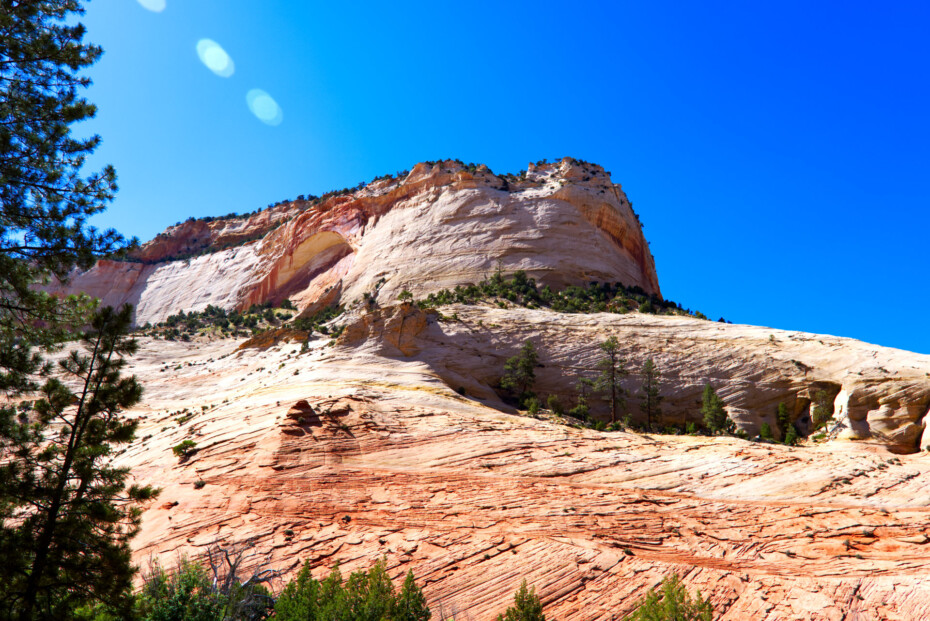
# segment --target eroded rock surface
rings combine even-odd
[[[930,568],[930,541],[925,533],[930,499],[928,454],[896,455],[877,443],[839,441],[793,448],[734,439],[597,432],[500,412],[495,397],[478,389],[521,338],[539,338],[544,357],[540,384],[557,387],[554,366],[587,365],[587,349],[606,333],[618,333],[632,359],[649,331],[671,340],[652,353],[671,381],[700,383],[702,370],[717,365],[722,393],[735,400],[740,382],[737,364],[697,362],[723,342],[755,351],[754,339],[770,341],[762,329],[672,318],[560,315],[539,311],[457,308],[458,321],[443,321],[401,305],[375,313],[347,329],[336,347],[315,339],[305,355],[296,344],[238,351],[234,341],[145,344],[133,367],[147,387],[145,406],[131,413],[142,418],[141,439],[120,457],[140,480],[157,482],[165,492],[145,513],[142,533],[135,543],[139,563],[157,555],[169,563],[181,553],[195,555],[217,542],[255,541],[254,561],[293,572],[308,558],[321,575],[338,560],[345,572],[365,567],[383,556],[395,578],[412,568],[422,584],[431,606],[458,619],[488,620],[504,609],[523,578],[538,589],[549,618],[570,620],[623,618],[642,594],[671,572],[679,572],[689,589],[702,589],[723,619],[914,619],[930,615],[930,593],[923,577]],[[773,331],[776,343],[749,361],[762,369],[800,362],[811,368],[809,380],[789,374],[789,384],[841,376],[838,348],[850,349],[847,360],[856,360],[856,342]],[[872,347],[887,372],[928,364],[925,357]],[[197,453],[181,464],[169,448],[187,437],[197,442]],[[469,382],[463,397],[450,388],[451,373]],[[402,321],[409,336],[390,342]],[[480,343],[493,344],[501,356],[489,357]],[[195,414],[181,425],[175,421],[184,408]],[[671,352],[690,352],[690,366]]]
[[[103,261],[87,272],[74,275],[66,291],[85,291],[114,306],[128,301],[136,307],[135,323],[157,322],[179,311],[201,310],[211,304],[229,309],[291,298],[302,310],[336,290],[336,302],[352,302],[378,288],[381,300],[393,301],[406,288],[419,297],[442,288],[482,281],[499,267],[509,272],[521,268],[544,283],[557,287],[600,280],[642,287],[647,293],[660,293],[655,267],[638,219],[621,187],[599,166],[566,159],[556,163],[530,167],[523,179],[494,176],[484,165],[470,170],[452,161],[416,165],[403,179],[382,179],[352,193],[331,196],[319,203],[289,202],[244,219],[192,220],[175,226],[143,246],[136,256],[146,264]],[[178,261],[169,257],[223,247],[245,241],[250,243]]]
[[[833,436],[842,439],[872,440],[900,453],[925,449],[927,439],[921,440],[930,403],[930,356],[871,345],[852,339],[743,325],[726,324],[684,317],[641,314],[562,314],[544,310],[457,305],[446,306],[437,311],[418,311],[407,305],[386,308],[351,321],[340,342],[358,349],[357,355],[411,357],[428,365],[450,387],[506,411],[494,392],[505,362],[527,339],[533,342],[540,354],[537,389],[543,398],[555,394],[568,409],[576,401],[579,378],[594,379],[600,351],[597,345],[612,336],[618,338],[628,375],[622,382],[630,396],[627,409],[635,421],[644,422],[636,401],[642,385],[641,368],[652,357],[661,375],[663,403],[659,424],[678,426],[688,422],[701,423],[701,398],[704,385],[709,382],[723,399],[738,427],[754,437],[766,422],[777,436],[776,412],[779,402],[787,405],[793,423],[803,434],[810,429],[816,394],[822,391],[833,401],[836,421],[829,427]],[[607,404],[593,402],[593,413],[604,420],[608,415]],[[404,341],[403,352],[396,347],[397,338]]]
[[[550,620],[622,619],[639,597],[673,571],[708,596],[723,619],[913,619],[930,617],[928,514],[930,454],[916,450],[929,447],[930,357],[834,337],[639,313],[584,315],[478,305],[427,310],[394,301],[405,288],[419,298],[441,288],[480,281],[496,270],[524,270],[546,285],[620,282],[660,294],[654,265],[637,218],[620,187],[600,167],[567,160],[531,168],[518,180],[450,162],[419,164],[401,179],[384,179],[315,204],[287,203],[244,219],[185,222],[142,247],[140,263],[102,262],[70,283],[109,304],[134,303],[139,324],[212,304],[229,309],[289,298],[305,313],[374,295],[370,313],[351,303],[339,340],[313,337],[305,354],[292,331],[265,334],[241,348],[243,341],[146,342],[132,365],[146,389],[145,404],[129,413],[141,421],[139,439],[118,458],[139,480],[163,487],[162,497],[146,509],[135,557],[142,565],[154,555],[169,565],[181,554],[197,555],[214,544],[254,542],[253,560],[292,573],[308,558],[321,575],[338,561],[346,572],[366,567],[383,556],[395,578],[413,568],[437,616],[485,620],[504,610],[523,578],[538,589]],[[531,339],[541,354],[536,391],[573,405],[576,380],[594,374],[600,341],[617,336],[630,374],[624,385],[635,395],[645,359],[653,358],[662,376],[663,425],[698,421],[702,386],[712,383],[740,428],[754,436],[784,402],[799,430],[808,429],[816,395],[828,395],[837,417],[827,442],[788,447],[736,439],[598,432],[516,415],[494,390],[505,360]],[[179,462],[170,449],[186,438],[196,443],[196,451]],[[230,246],[223,250],[175,262],[167,258]],[[595,415],[605,417],[606,407],[595,401]],[[636,396],[626,408],[637,416]]]

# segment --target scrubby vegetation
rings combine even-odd
[[[693,598],[681,582],[677,574],[673,574],[663,580],[661,585],[649,593],[638,603],[637,608],[632,615],[626,617],[626,621],[710,621],[713,617],[713,608],[708,600],[703,599],[700,592]]]
[[[543,608],[534,588],[528,588],[526,580],[523,580],[521,586],[514,596],[514,605],[508,608],[502,615],[498,615],[497,621],[545,621],[546,617],[543,613]]]
[[[296,330],[304,331],[311,335],[315,332],[332,337],[341,333],[342,327],[325,325],[344,312],[344,306],[332,306],[324,308],[310,317],[294,318],[295,307],[290,300],[284,300],[279,307],[274,307],[270,302],[262,305],[254,305],[243,311],[228,311],[217,306],[209,305],[202,311],[179,312],[154,325],[147,324],[137,330],[142,334],[168,340],[180,340],[187,341],[197,336],[231,337],[256,336],[266,331],[276,329],[286,325]]]
[[[337,564],[323,580],[312,577],[310,562],[306,562],[296,576],[276,596],[271,586],[281,573],[259,565],[246,572],[248,544],[235,549],[211,548],[200,562],[183,557],[170,572],[156,563],[143,575],[143,587],[130,598],[133,617],[142,621],[262,621],[269,618],[279,621],[429,621],[432,616],[425,597],[412,572],[408,572],[399,589],[394,586],[382,559],[368,570],[355,571],[345,580]],[[537,592],[524,581],[514,597],[514,604],[497,617],[498,621],[546,621]],[[105,604],[81,609],[75,618],[98,621],[110,621],[119,618]]]
[[[661,392],[661,372],[653,359],[648,357],[639,374],[642,382],[634,396],[621,386],[621,380],[629,375],[626,361],[621,355],[620,343],[615,336],[597,344],[600,356],[592,369],[582,373],[574,380],[575,394],[568,396],[568,407],[564,402],[565,397],[554,394],[540,395],[536,392],[536,369],[541,366],[539,350],[532,340],[525,341],[516,354],[506,360],[502,375],[496,387],[503,400],[536,417],[543,410],[570,425],[588,427],[601,431],[626,430],[663,433],[672,435],[727,434],[749,439],[746,433],[737,429],[735,423],[727,414],[724,402],[709,382],[705,384],[698,421],[660,425],[662,397]],[[796,445],[799,435],[784,404],[780,402],[776,416],[779,438],[768,422],[762,425],[757,439],[774,442],[779,440],[788,445]],[[611,412],[609,421],[597,420],[590,416],[591,403],[597,400]],[[626,398],[630,396],[637,397],[642,418],[636,422],[628,410]]]
[[[190,439],[186,439],[172,447],[172,451],[176,457],[183,459],[192,455],[196,452],[196,442]]]
[[[453,290],[445,289],[427,296],[422,303],[429,308],[452,304],[475,304],[485,302],[495,303],[499,306],[506,307],[511,304],[528,308],[547,308],[558,312],[579,313],[611,312],[621,314],[636,311],[649,314],[690,316],[702,319],[708,318],[702,313],[686,309],[680,305],[652,294],[647,294],[640,286],[626,287],[621,283],[607,283],[591,282],[586,287],[570,286],[557,292],[547,285],[541,287],[522,270],[515,271],[510,277],[505,277],[499,267],[493,276],[476,285],[457,286]]]

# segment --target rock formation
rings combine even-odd
[[[568,365],[587,366],[585,351],[606,334],[620,334],[632,359],[652,334],[671,407],[679,407],[673,386],[692,384],[697,392],[704,372],[716,369],[721,394],[734,401],[742,390],[758,390],[768,402],[785,397],[791,385],[806,385],[800,372],[779,377],[794,359],[820,369],[809,380],[838,371],[846,347],[852,360],[869,347],[842,339],[802,340],[800,334],[678,318],[594,315],[456,307],[459,321],[445,321],[407,305],[357,317],[334,346],[317,336],[305,354],[297,343],[241,349],[231,340],[184,343],[146,340],[132,367],[147,388],[145,405],[131,413],[141,419],[140,438],[119,459],[141,481],[157,482],[165,492],[145,513],[135,555],[142,565],[153,556],[170,564],[179,554],[198,555],[213,544],[254,543],[252,561],[293,573],[308,559],[319,577],[338,561],[345,572],[364,568],[383,556],[395,579],[412,568],[434,610],[460,619],[489,620],[504,609],[523,578],[538,589],[550,620],[622,619],[643,593],[673,571],[711,600],[721,619],[916,619],[930,615],[930,593],[923,577],[930,568],[930,541],[924,531],[930,501],[928,453],[896,455],[879,443],[839,441],[790,447],[736,439],[593,431],[504,412],[486,382],[521,337],[536,338],[544,355],[537,388],[548,387]],[[889,374],[913,366],[930,371],[928,357],[873,347]],[[180,462],[170,448],[187,438],[196,442],[197,453]],[[727,348],[739,343],[743,351],[720,353],[728,331]],[[757,374],[774,385],[749,388]]]
[[[405,288],[419,296],[444,288],[481,281],[499,267],[507,272],[522,268],[541,282],[557,287],[597,280],[642,287],[646,292],[660,294],[654,263],[639,222],[625,194],[601,167],[565,158],[561,162],[530,167],[524,177],[498,177],[483,166],[469,169],[453,161],[417,164],[403,179],[382,179],[354,192],[330,195],[317,202],[297,201],[281,205],[245,219],[217,219],[210,222],[190,221],[175,226],[141,247],[133,262],[103,261],[87,272],[74,275],[66,291],[85,291],[111,305],[129,302],[136,306],[136,323],[157,322],[181,310],[200,310],[211,304],[230,309],[289,298],[303,310],[329,291],[338,291],[341,303],[358,300],[384,278],[380,294],[391,301]],[[180,260],[168,260],[180,253],[202,252],[209,247],[217,251]],[[224,246],[257,237],[261,239],[221,250]]]
[[[409,173],[314,201],[291,201],[245,218],[184,222],[141,248],[134,262],[105,261],[72,279],[68,290],[84,290],[110,304],[133,302],[138,325],[211,304],[230,309],[289,298],[306,313],[337,303],[347,305],[337,340],[286,329],[250,340],[197,338],[189,343],[147,339],[131,366],[146,388],[145,403],[128,414],[140,418],[139,438],[118,459],[138,480],[162,486],[162,497],[145,510],[136,561],[199,554],[212,544],[253,542],[253,560],[292,573],[307,559],[320,575],[337,562],[348,572],[384,557],[392,577],[414,570],[437,617],[488,620],[505,608],[523,578],[538,589],[550,620],[620,619],[667,574],[677,571],[690,589],[701,589],[722,619],[910,619],[930,617],[930,540],[924,532],[930,502],[927,416],[930,405],[930,357],[835,337],[642,313],[567,314],[497,302],[427,308],[396,300],[405,288],[419,300],[431,292],[521,269],[552,287],[616,281],[660,295],[658,279],[640,224],[622,190],[597,166],[568,160],[529,168],[525,176],[496,176],[485,168],[446,162],[418,165]],[[571,426],[557,416],[527,417],[504,403],[495,388],[505,361],[528,339],[541,352],[536,391],[573,403],[577,378],[594,374],[600,341],[617,336],[629,375],[627,410],[637,416],[638,369],[651,357],[661,372],[662,426],[699,420],[701,390],[710,382],[741,430],[754,437],[784,402],[796,427],[807,432],[816,399],[833,403],[835,419],[824,442],[806,438],[798,448],[734,438],[604,432]],[[196,442],[195,453],[179,461],[170,449],[185,439]],[[605,416],[605,404],[595,399],[594,416]],[[375,303],[354,304],[367,293]]]
[[[508,410],[492,388],[500,378],[504,363],[527,340],[532,340],[541,354],[538,384],[543,395],[554,394],[568,405],[576,399],[578,379],[595,376],[599,350],[596,344],[617,336],[629,375],[623,382],[634,421],[641,418],[636,403],[642,380],[640,371],[647,358],[653,358],[661,374],[663,400],[660,424],[701,423],[701,394],[708,381],[724,400],[732,420],[751,437],[757,435],[764,422],[778,435],[775,415],[780,402],[788,407],[792,422],[804,435],[811,430],[815,395],[822,390],[833,404],[836,421],[830,428],[837,439],[872,439],[897,452],[913,452],[927,445],[927,438],[921,439],[930,405],[930,356],[875,346],[851,339],[707,321],[685,317],[641,314],[562,314],[544,310],[457,305],[442,308],[442,313],[425,313],[409,306],[392,307],[351,321],[340,342],[392,357],[412,357],[426,364],[452,389],[460,389],[498,409]],[[595,405],[594,413],[606,418],[607,404]]]

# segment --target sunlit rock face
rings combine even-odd
[[[540,593],[547,618],[571,621],[624,618],[643,594],[672,572],[712,601],[718,619],[921,619],[930,616],[930,543],[925,530],[930,501],[930,460],[927,453],[896,454],[880,441],[803,442],[798,448],[726,437],[600,432],[568,426],[550,415],[539,419],[511,414],[488,385],[523,339],[533,339],[541,353],[536,391],[573,400],[569,379],[592,368],[599,340],[617,335],[632,372],[650,355],[662,373],[662,422],[694,414],[703,380],[711,380],[728,403],[754,417],[771,416],[779,399],[803,412],[804,390],[842,384],[858,418],[893,420],[901,407],[868,404],[886,382],[888,395],[926,402],[930,358],[843,339],[675,317],[599,314],[581,315],[475,305],[443,308],[444,317],[408,303],[339,318],[347,326],[338,341],[314,337],[304,353],[296,342],[240,350],[238,340],[153,341],[145,338],[129,369],[146,386],[146,401],[127,414],[139,420],[138,440],[117,458],[139,481],[157,484],[164,491],[144,512],[141,534],[133,541],[136,562],[144,566],[154,557],[169,567],[181,554],[196,558],[213,545],[253,544],[248,561],[292,575],[308,560],[318,578],[338,562],[345,575],[382,559],[395,580],[413,570],[435,615],[482,621],[504,612],[523,578]],[[196,442],[196,453],[180,461],[170,449],[184,440]],[[637,413],[635,391],[627,410]]]
[[[420,298],[429,292],[519,269],[552,286],[617,281],[659,294],[654,266],[638,222],[621,190],[597,167],[567,161],[530,168],[525,178],[510,180],[450,162],[418,165],[400,180],[388,179],[315,203],[289,202],[249,217],[182,222],[142,247],[135,263],[101,262],[69,285],[113,303],[133,302],[139,324],[212,304],[231,309],[290,298],[304,311],[376,293],[379,304],[370,311],[349,303],[338,339],[317,335],[302,343],[196,337],[189,343],[145,338],[129,369],[145,387],[145,401],[125,414],[139,421],[138,438],[115,458],[138,481],[162,487],[161,498],[146,507],[133,558],[142,566],[155,557],[168,567],[183,555],[196,557],[213,545],[252,544],[249,569],[260,563],[291,578],[306,560],[318,578],[337,562],[346,574],[383,558],[393,579],[414,570],[436,618],[488,620],[505,610],[523,578],[539,592],[548,618],[569,621],[622,618],[665,576],[677,572],[690,590],[701,589],[721,619],[918,619],[930,617],[930,539],[925,532],[930,500],[929,430],[930,357],[848,339],[672,316],[567,313],[479,304],[430,310],[396,300],[404,288]],[[573,406],[579,377],[596,375],[600,342],[616,336],[628,371],[626,412],[638,421],[642,363],[652,358],[661,375],[660,426],[697,422],[704,383],[713,384],[739,428],[754,436],[766,422],[778,434],[775,413],[782,402],[798,430],[809,432],[814,403],[833,403],[835,418],[825,442],[803,439],[798,447],[726,437],[603,432],[572,425],[544,411],[540,419],[518,414],[495,390],[506,359],[530,339],[541,354],[534,390]],[[171,449],[186,439],[195,442],[194,454],[179,460]],[[593,416],[606,418],[605,400],[592,397]]]
[[[147,265],[102,263],[90,271],[75,275],[68,290],[85,290],[110,303],[126,301],[136,304],[136,323],[157,322],[178,311],[199,310],[210,304],[231,308],[291,298],[301,309],[315,302],[324,292],[339,289],[339,302],[351,302],[380,287],[379,299],[392,300],[405,288],[419,297],[442,288],[479,282],[500,267],[506,274],[522,268],[542,283],[560,287],[597,281],[643,287],[646,292],[660,294],[654,263],[639,222],[622,190],[600,166],[568,160],[529,168],[525,178],[509,182],[481,167],[469,170],[452,161],[418,165],[402,179],[383,179],[355,192],[330,197],[314,205],[300,200],[286,203],[244,219],[191,220],[174,226],[143,246],[135,257]],[[170,259],[243,244],[178,261]]]
[[[579,378],[593,378],[602,353],[596,345],[615,336],[628,374],[620,381],[627,394],[625,410],[635,424],[646,422],[639,406],[645,361],[652,358],[661,376],[661,411],[654,422],[660,427],[702,424],[701,404],[704,385],[710,383],[722,398],[738,429],[755,438],[766,422],[776,438],[782,439],[776,418],[779,403],[785,405],[791,422],[803,436],[812,431],[812,412],[819,397],[833,406],[835,416],[824,431],[838,441],[865,440],[902,454],[923,450],[928,441],[920,441],[930,406],[930,356],[872,345],[852,339],[751,326],[727,324],[679,316],[554,313],[550,310],[461,305],[442,307],[442,316],[401,305],[349,319],[341,343],[396,360],[412,359],[426,364],[446,385],[508,412],[495,390],[505,363],[527,339],[535,344],[540,356],[536,385],[543,402],[552,394],[568,409],[577,401]],[[593,416],[609,421],[609,409],[605,400],[595,399],[590,403]]]
[[[391,305],[405,288],[418,298],[442,288],[481,281],[500,269],[507,273],[520,269],[554,287],[598,281],[640,286],[649,293],[660,293],[654,264],[639,223],[624,193],[600,167],[567,159],[557,163],[529,167],[525,177],[497,177],[483,167],[465,167],[452,161],[420,164],[400,178],[383,178],[360,190],[332,195],[314,203],[293,200],[245,217],[185,221],[145,244],[134,256],[140,263],[103,261],[73,279],[69,289],[86,291],[110,305],[133,303],[138,324],[159,321],[179,311],[201,310],[210,304],[229,309],[291,299],[305,314],[339,302],[349,306],[371,293],[382,307]],[[700,393],[708,380],[719,390],[737,427],[754,437],[765,423],[779,437],[775,411],[784,402],[801,435],[811,432],[816,395],[835,405],[837,438],[877,440],[899,452],[912,452],[930,443],[924,421],[930,399],[930,369],[900,363],[897,352],[849,340],[806,334],[730,326],[692,319],[635,315],[641,319],[606,316],[589,330],[590,316],[572,316],[529,332],[535,313],[511,308],[489,322],[511,326],[490,343],[480,336],[472,343],[464,331],[450,361],[435,368],[450,384],[490,397],[504,361],[525,339],[533,339],[554,356],[540,372],[548,392],[569,401],[579,378],[578,369],[594,368],[598,341],[617,335],[633,371],[652,356],[665,374],[664,424],[700,423]],[[446,352],[435,343],[415,343],[409,330],[398,337],[398,351]],[[363,316],[347,325],[347,335],[363,333],[372,318]],[[381,327],[374,341],[387,343],[392,332]],[[634,371],[626,389],[635,392],[638,380]]]

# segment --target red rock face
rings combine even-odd
[[[790,447],[725,438],[598,432],[496,411],[468,392],[463,397],[439,381],[425,351],[442,345],[424,340],[432,328],[400,306],[382,326],[367,315],[344,333],[352,345],[325,346],[317,340],[303,356],[296,345],[235,351],[230,341],[191,343],[146,342],[132,366],[146,387],[147,402],[131,414],[141,419],[140,438],[119,458],[139,481],[157,483],[164,492],[144,513],[142,532],[134,542],[136,561],[143,565],[153,556],[170,566],[180,553],[196,557],[214,544],[254,543],[252,560],[292,575],[307,560],[321,577],[338,561],[344,573],[366,568],[382,557],[395,580],[414,570],[434,614],[479,621],[493,618],[506,608],[523,578],[539,592],[549,620],[623,619],[647,590],[675,571],[691,591],[702,590],[720,619],[921,619],[930,614],[930,592],[924,578],[930,566],[926,528],[930,463],[922,454],[897,456],[874,444],[834,443]],[[184,439],[196,441],[197,453],[180,463],[170,448]],[[174,420],[182,406],[195,413],[181,425]]]
[[[209,221],[193,218],[170,227],[150,241],[143,244],[137,252],[133,253],[133,258],[145,263],[162,263],[184,255],[193,255],[206,251],[214,251],[259,239],[299,211],[300,205],[296,201],[282,204],[245,217],[220,218]]]
[[[392,300],[405,288],[419,297],[442,288],[482,281],[499,266],[506,272],[523,269],[544,284],[563,286],[594,280],[640,286],[649,293],[660,293],[655,267],[638,220],[620,187],[599,166],[568,160],[531,168],[523,178],[495,176],[484,167],[468,170],[453,161],[417,165],[404,179],[383,179],[349,194],[328,196],[318,203],[290,202],[245,218],[183,222],[145,244],[135,256],[147,264],[105,264],[73,277],[67,291],[85,290],[111,303],[130,302],[137,307],[136,323],[156,322],[180,310],[200,310],[210,303],[228,308],[291,298],[302,308],[314,304],[324,292],[339,289],[342,303],[352,302],[379,287],[384,300]]]

